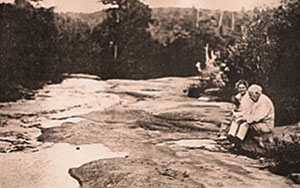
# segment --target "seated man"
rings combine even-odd
[[[275,119],[274,111],[274,107],[272,102],[266,95],[262,94],[262,88],[257,85],[252,85],[248,90],[248,99],[244,97],[246,99],[241,101],[241,114],[236,116],[236,123],[232,123],[228,134],[234,138],[238,138],[239,141],[243,141],[247,133],[249,128],[255,131],[259,135],[265,134],[267,133],[271,133],[274,126],[274,117]]]

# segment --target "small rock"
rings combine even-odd
[[[4,126],[8,125],[8,121],[6,120],[1,120],[0,118],[0,127],[4,127]]]
[[[293,179],[294,183],[299,184],[300,184],[300,173],[291,173],[293,174],[289,174],[291,175],[289,176],[292,181]]]
[[[188,178],[189,176],[189,174],[185,171],[183,174],[184,179],[185,178]]]

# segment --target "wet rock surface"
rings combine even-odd
[[[78,79],[76,75],[74,75],[67,79],[66,79],[60,84],[47,85],[43,88],[34,92],[35,96],[30,100],[23,99],[15,102],[1,103],[0,114],[0,152],[4,153],[29,149],[37,147],[42,144],[36,141],[36,137],[41,134],[41,130],[46,128],[58,126],[64,123],[76,123],[84,120],[79,116],[96,110],[102,110],[118,103],[120,98],[116,95],[101,92],[105,89],[106,85],[97,78],[80,75]]]
[[[0,137],[11,141],[0,141],[0,147],[4,149],[6,144],[13,146],[17,145],[18,138],[21,143],[29,140],[35,143],[20,151],[16,152],[9,150],[0,155],[0,161],[4,163],[11,160],[11,166],[6,164],[5,177],[2,173],[0,182],[6,180],[5,188],[10,186],[8,177],[16,176],[13,161],[22,161],[24,171],[31,170],[30,161],[39,160],[42,164],[49,159],[45,153],[63,143],[71,147],[70,153],[79,146],[101,144],[112,154],[117,153],[126,153],[120,157],[110,157],[106,159],[94,159],[68,166],[68,172],[81,187],[86,188],[111,187],[131,187],[135,188],[146,187],[266,187],[300,187],[291,181],[283,177],[272,174],[268,171],[258,168],[259,161],[242,156],[229,153],[221,148],[216,141],[220,123],[232,108],[232,104],[223,102],[214,102],[210,100],[199,100],[187,97],[184,91],[194,78],[166,78],[136,81],[130,80],[114,80],[102,81],[98,78],[72,75],[60,85],[50,85],[39,91],[34,100],[26,100],[2,104],[0,112],[3,124],[0,128]],[[41,173],[37,172],[40,178],[47,178],[47,172],[55,174],[47,165],[43,165]],[[40,158],[34,159],[32,153],[39,153]],[[50,143],[54,144],[49,148],[44,146]],[[24,183],[31,180],[23,178]],[[37,184],[30,187],[42,187]]]
[[[78,167],[83,164],[96,160],[110,158],[123,158],[128,154],[113,152],[109,149],[101,144],[85,145],[72,145],[64,143],[58,144],[50,144],[46,147],[40,149],[40,151],[23,153],[19,152],[6,154],[0,154],[0,163],[2,170],[0,174],[1,188],[11,187],[16,188],[24,187],[29,188],[78,188],[78,182],[69,176],[68,172],[71,167]]]

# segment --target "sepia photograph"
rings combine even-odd
[[[0,188],[220,188],[300,188],[300,0],[0,0]]]

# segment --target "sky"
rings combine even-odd
[[[140,0],[143,2],[153,8],[160,7],[191,7],[193,6],[197,8],[217,9],[226,10],[231,10],[240,11],[243,6],[246,10],[251,9],[257,6],[273,6],[277,4],[281,0]],[[46,7],[55,6],[55,10],[58,12],[81,12],[88,13],[98,11],[106,7],[97,0],[43,0],[43,3]],[[14,2],[14,0],[0,0],[0,2]]]

